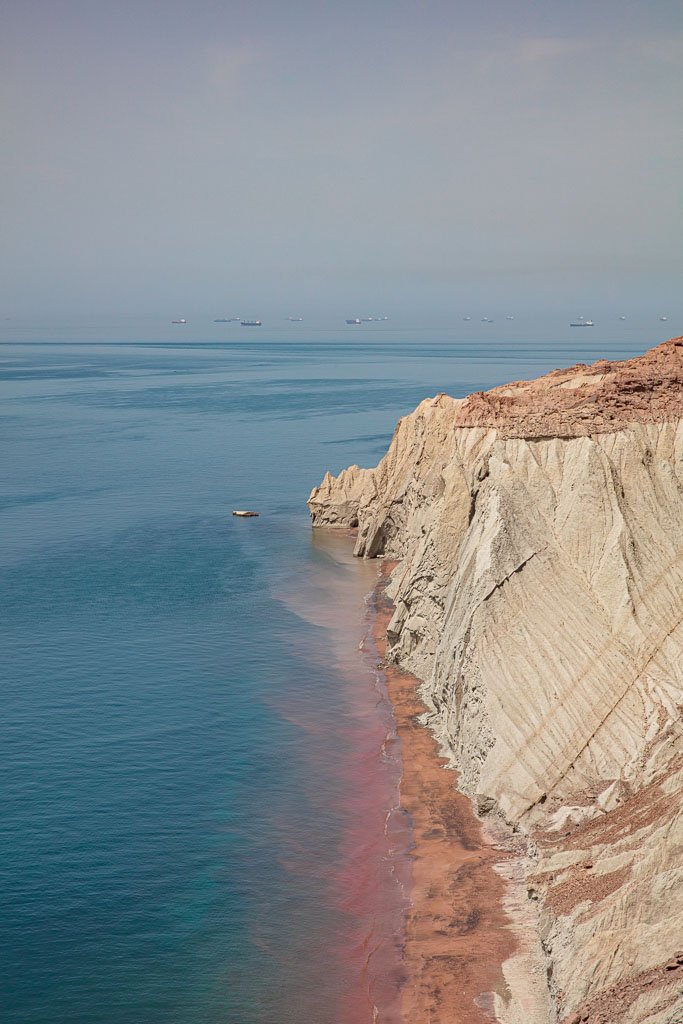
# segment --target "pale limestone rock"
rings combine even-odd
[[[358,527],[355,553],[366,558],[385,554],[399,561],[389,589],[396,609],[389,627],[389,657],[422,679],[429,724],[460,771],[460,785],[483,807],[496,807],[505,821],[537,838],[540,852],[531,887],[545,899],[539,932],[548,958],[554,1020],[607,1000],[633,998],[618,1011],[635,1024],[664,1019],[650,997],[641,999],[636,981],[683,947],[683,861],[680,814],[683,779],[674,769],[683,754],[681,711],[683,687],[683,339],[675,339],[638,360],[577,368],[460,401],[439,394],[399,422],[388,453],[375,469],[350,468],[313,490],[309,503],[314,526]],[[566,874],[551,878],[566,849]],[[591,869],[575,866],[587,858]]]

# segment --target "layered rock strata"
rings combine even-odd
[[[442,394],[427,400],[398,424],[388,453],[374,470],[351,467],[335,478],[328,474],[308,499],[314,527],[357,527],[355,554],[368,558],[385,555],[398,561],[388,590],[396,608],[388,627],[388,658],[421,679],[428,720],[484,819],[526,835],[528,848],[521,879],[528,905],[517,908],[527,930],[536,921],[548,978],[549,1020],[639,1024],[683,1024],[683,747],[681,709],[683,686],[683,338],[676,338],[633,360],[578,366],[457,400]],[[521,1021],[517,995],[495,1002],[500,1020]]]

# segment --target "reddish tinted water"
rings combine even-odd
[[[398,807],[401,770],[400,744],[396,734],[393,712],[377,663],[378,656],[370,637],[370,612],[366,599],[377,579],[377,566],[353,559],[350,539],[344,535],[313,534],[313,542],[320,557],[311,584],[286,595],[278,594],[296,613],[326,630],[329,640],[330,680],[345,688],[344,715],[324,716],[318,709],[301,705],[277,709],[310,735],[310,779],[319,781],[319,793],[327,800],[333,800],[344,824],[332,862],[311,863],[306,841],[290,845],[292,855],[286,866],[290,872],[322,873],[337,927],[329,952],[328,971],[338,972],[338,999],[332,1019],[341,1024],[397,1024],[400,1020],[400,991],[403,979],[402,946],[409,877],[410,823]]]

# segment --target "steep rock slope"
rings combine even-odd
[[[430,723],[459,771],[460,786],[476,800],[479,811],[524,832],[530,839],[526,886],[541,910],[538,918],[556,1019],[658,1024],[683,1022],[683,753],[681,706],[683,687],[683,339],[678,337],[633,360],[579,366],[458,400],[442,395],[425,401],[398,425],[388,453],[375,469],[352,467],[314,489],[308,502],[314,526],[358,527],[356,554],[367,558],[385,554],[400,561],[390,584],[395,611],[388,630],[390,658],[422,679]],[[518,1020],[511,1004],[500,1016]]]

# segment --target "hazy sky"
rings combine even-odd
[[[0,315],[57,312],[194,313],[400,312],[509,304],[511,308],[617,304],[625,308],[680,305],[683,225],[683,4],[678,0],[330,0],[3,0],[0,16],[0,72],[2,115],[2,228],[0,246]]]

